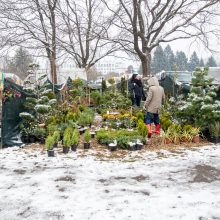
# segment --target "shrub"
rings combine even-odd
[[[89,131],[90,130],[86,130],[83,136],[85,143],[89,143],[89,142],[91,139],[91,135]]]
[[[57,131],[55,131],[53,135],[54,143],[58,143],[58,142],[60,139],[60,133],[57,129]]]
[[[79,143],[80,135],[78,129],[74,129],[73,133],[72,134],[71,141],[71,145],[77,145]]]
[[[49,135],[46,139],[45,141],[45,145],[47,149],[47,150],[51,150],[53,147],[54,141],[53,136]]]

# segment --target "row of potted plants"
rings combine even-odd
[[[163,143],[166,144],[175,143],[173,144],[178,144],[181,142],[185,142],[183,143],[190,142],[198,143],[200,139],[199,135],[200,133],[200,128],[194,127],[193,127],[190,125],[186,125],[182,127],[180,125],[176,124],[172,124],[165,132],[163,135]]]
[[[70,147],[72,151],[76,151],[77,148],[80,140],[80,134],[78,130],[79,129],[74,129],[71,127],[67,127],[64,132],[63,139],[62,138],[63,152],[64,154],[68,153],[70,149]],[[45,141],[45,146],[47,150],[48,154],[48,156],[54,156],[54,147],[55,149],[58,145],[58,142],[61,140],[60,133],[59,131],[54,131],[54,133],[49,135],[48,136]],[[89,149],[90,147],[91,134],[89,130],[86,130],[84,134],[83,135],[84,145],[84,149]]]

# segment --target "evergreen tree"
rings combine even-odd
[[[209,127],[213,122],[218,121],[220,120],[220,102],[217,100],[216,87],[212,85],[212,83],[213,79],[208,78],[208,68],[206,67],[202,70],[197,68],[192,79],[192,87],[187,99],[182,107],[178,108],[181,112],[182,110],[183,122],[186,124],[192,124],[196,126],[201,128],[203,130]]]
[[[208,59],[207,66],[212,67],[217,67],[216,61],[215,60],[213,56],[210,56]]]
[[[16,74],[22,79],[26,79],[24,78],[28,75],[27,72],[29,68],[29,64],[33,62],[33,60],[28,51],[21,47],[19,47],[16,51],[16,52],[14,56],[11,60],[7,67],[8,71]]]
[[[182,51],[178,51],[176,52],[175,61],[175,66],[173,70],[176,71],[186,71],[187,69],[187,62],[188,60],[184,52]]]
[[[101,87],[102,85],[102,92],[104,92],[108,89],[107,88],[106,82],[103,78],[102,82]]]
[[[166,66],[165,65],[165,60],[163,48],[160,46],[158,46],[155,51],[153,57],[151,65],[151,69],[153,74],[155,74],[163,70],[165,70]]]
[[[121,77],[120,90],[123,95],[126,96],[126,89],[127,91],[126,86],[127,88],[125,77]]]
[[[199,66],[200,62],[196,52],[194,51],[190,58],[188,65],[188,70],[190,71],[194,71],[196,68],[197,67]]]
[[[164,50],[165,67],[165,69],[163,70],[170,71],[174,70],[174,66],[175,60],[174,54],[170,46],[171,45],[167,45],[165,49]]]
[[[205,65],[203,59],[201,57],[199,65],[200,67],[204,67]]]

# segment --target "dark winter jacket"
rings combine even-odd
[[[128,84],[128,88],[129,90],[130,96],[134,98],[135,97],[145,97],[144,91],[143,89],[142,82],[141,84],[136,81],[137,82],[133,81],[130,80]]]

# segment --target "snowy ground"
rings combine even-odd
[[[166,151],[153,152],[143,151],[129,153],[122,158],[116,157],[103,158],[102,154],[98,155],[92,149],[86,152],[80,151],[76,153],[72,152],[67,155],[60,154],[53,158],[49,158],[39,149],[12,148],[0,150],[0,220],[18,220],[22,219],[33,220],[102,220],[114,219],[119,220],[167,220],[171,219],[198,220],[220,219],[220,146],[213,145],[204,147],[178,150],[170,152]],[[110,155],[109,151],[103,154]]]

